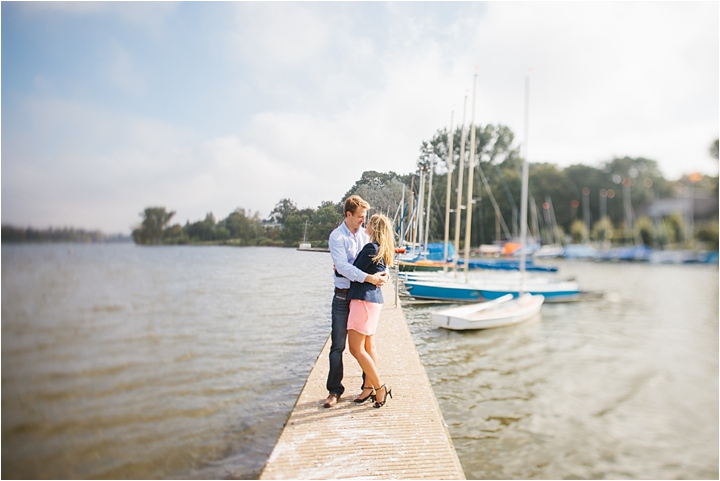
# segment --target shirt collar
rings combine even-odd
[[[353,234],[348,227],[344,219],[342,222],[342,226],[346,232],[350,235],[354,237],[357,237],[358,232],[362,229],[359,229]]]

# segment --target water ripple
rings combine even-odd
[[[408,307],[405,312],[422,361],[429,376],[468,479],[614,479],[718,478],[718,268],[702,266],[662,266],[634,264],[563,263],[561,272],[574,275],[588,289],[611,293],[599,302],[544,305],[541,319],[508,328],[471,332],[448,332],[434,327],[430,319],[431,307]]]

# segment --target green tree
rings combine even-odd
[[[519,146],[513,146],[514,136],[513,132],[506,126],[489,124],[484,126],[480,125],[475,126],[475,160],[492,163],[506,163],[505,168],[519,168],[521,164],[519,154]],[[420,153],[417,163],[418,168],[429,169],[430,164],[434,162],[436,166],[444,166],[447,160],[448,144],[448,132],[446,128],[437,131],[429,141],[423,141],[420,146]],[[453,156],[452,160],[453,166],[459,166],[462,126],[458,126],[453,133]],[[465,139],[465,168],[468,168],[471,134],[468,129]]]
[[[578,206],[577,214],[584,222],[584,206],[586,201],[589,206],[589,212],[590,218],[586,220],[590,226],[600,218],[599,211],[599,190],[613,185],[606,175],[602,170],[589,166],[576,164],[564,169],[564,173],[572,182],[573,200],[577,200]],[[572,199],[570,206],[572,208]]]
[[[574,243],[582,243],[587,236],[587,229],[585,223],[581,220],[578,219],[573,222],[571,226],[571,230],[570,231],[572,239]]]
[[[465,132],[465,151],[460,153],[462,126],[457,127],[453,133],[453,153],[452,157],[453,177],[450,208],[454,211],[456,207],[458,187],[457,182],[459,162],[462,154],[464,161],[463,184],[460,188],[463,206],[467,203],[466,196],[469,180],[469,161],[471,149],[475,149],[474,157],[479,166],[474,168],[473,189],[474,202],[472,219],[471,244],[476,245],[494,237],[499,217],[483,182],[484,177],[497,204],[502,218],[501,224],[510,226],[509,231],[517,230],[513,225],[513,220],[519,217],[520,175],[521,159],[519,155],[519,146],[513,146],[514,134],[507,126],[487,124],[475,126],[475,146],[470,146],[471,132]],[[417,166],[427,171],[432,165],[435,175],[433,186],[429,240],[438,240],[444,237],[447,184],[448,129],[437,130],[432,139],[421,143]],[[456,227],[461,230],[461,238],[464,238],[465,224],[465,216],[461,214],[461,225]],[[455,236],[455,214],[451,214],[451,236]],[[419,183],[416,179],[414,192],[419,192]]]
[[[183,244],[187,243],[189,239],[183,231],[181,224],[175,224],[163,230],[162,241],[163,244]]]
[[[166,208],[162,207],[148,207],[140,215],[144,218],[139,228],[133,229],[132,237],[136,244],[151,244],[155,245],[160,244],[163,236],[163,231],[176,212],[175,211],[167,212]]]
[[[669,233],[664,222],[659,221],[656,228],[655,233],[655,245],[660,248],[665,248],[670,242]]]
[[[529,192],[540,206],[548,202],[548,213],[551,205],[556,226],[570,232],[571,226],[577,215],[577,208],[573,208],[573,200],[580,201],[580,192],[572,178],[563,170],[552,164],[546,163],[539,163],[529,165]],[[553,230],[554,226],[550,225],[545,227]],[[547,223],[543,215],[543,222]]]
[[[284,225],[289,215],[297,211],[298,209],[296,204],[292,200],[285,198],[279,201],[276,205],[274,209],[270,214],[270,219],[280,224]]]
[[[339,213],[336,204],[329,201],[324,201],[314,213],[312,217],[312,228],[308,234],[318,246],[326,245],[331,232],[344,220],[343,215]]]
[[[223,226],[219,225],[216,225],[216,226],[213,233],[213,239],[219,241],[224,241],[230,239],[231,235],[228,229]]]
[[[705,222],[698,226],[696,235],[696,239],[701,242],[705,243],[705,247],[710,250],[718,250],[719,240],[719,233],[718,222],[716,221]]]
[[[649,247],[654,247],[655,245],[656,231],[652,221],[648,216],[643,216],[639,218],[635,224],[635,231],[636,229],[635,238],[639,237],[642,241],[643,244]]]
[[[375,178],[374,180],[368,183],[360,185],[355,192],[370,204],[370,210],[367,214],[383,213],[392,219],[402,199],[404,184],[396,178],[391,178],[383,182],[379,178]]]
[[[184,229],[186,234],[190,239],[198,241],[203,241],[205,242],[214,240],[214,234],[216,223],[214,215],[212,213],[208,213],[203,221],[196,222],[192,224],[187,223]]]
[[[219,223],[228,231],[230,238],[241,240],[243,244],[252,244],[261,236],[262,230],[262,226],[259,214],[257,212],[253,215],[249,215],[244,208],[237,208],[225,219]]]
[[[295,211],[297,212],[290,213],[285,220],[281,234],[281,236],[286,246],[291,246],[299,244],[303,239],[307,222],[309,224],[311,220],[311,215],[304,211]]]
[[[631,182],[631,201],[634,209],[646,204],[657,198],[671,197],[672,193],[671,186],[662,175],[656,161],[640,157],[639,158],[624,157],[616,158],[606,163],[603,169],[606,175],[606,182],[600,188],[613,188],[617,193],[621,192],[624,179],[629,178]],[[618,209],[617,216],[612,219],[617,222],[621,217],[622,209]]]
[[[594,224],[591,238],[595,240],[603,242],[610,241],[613,237],[613,226],[611,220],[606,216]]]
[[[683,234],[685,226],[685,223],[681,215],[676,213],[665,218],[663,222],[664,224],[665,230],[668,234],[668,239],[670,244],[676,244],[680,242],[684,238]]]
[[[386,207],[383,200],[379,199],[368,200],[363,194],[369,196],[368,192],[373,192],[384,189],[387,186],[391,186],[391,190],[396,185],[404,185],[409,186],[412,175],[401,176],[392,171],[388,173],[382,173],[375,171],[364,171],[361,175],[361,177],[345,194],[337,205],[338,212],[342,214],[343,205],[346,198],[354,194],[360,195],[365,200],[369,202],[372,208],[383,209]],[[396,200],[399,204],[400,197]],[[373,200],[379,201],[373,204]],[[397,202],[394,207],[397,208]]]

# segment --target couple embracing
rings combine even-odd
[[[363,229],[369,204],[359,196],[353,195],[346,199],[344,206],[345,219],[329,236],[329,248],[335,266],[334,281],[335,288],[332,304],[332,319],[331,346],[329,358],[330,367],[326,387],[330,394],[323,405],[327,408],[335,406],[344,392],[343,380],[343,353],[347,341],[351,353],[363,370],[362,392],[353,400],[360,404],[372,398],[375,408],[381,408],[392,395],[391,389],[381,382],[377,366],[378,361],[374,338],[383,301],[381,286],[388,280],[386,268],[392,265],[394,254],[394,234],[390,220],[382,214],[374,214]]]

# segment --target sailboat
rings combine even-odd
[[[308,250],[312,247],[310,243],[307,243],[306,237],[308,221],[306,219],[305,224],[304,231],[303,242],[299,244],[298,250]]]
[[[501,298],[507,294],[512,294],[515,298],[526,292],[535,295],[541,295],[549,301],[566,301],[579,299],[581,292],[579,284],[573,281],[556,282],[546,278],[537,278],[527,279],[524,274],[528,269],[525,249],[521,249],[521,259],[517,266],[522,274],[521,279],[508,279],[501,283],[497,277],[488,276],[484,273],[471,279],[468,274],[470,267],[469,250],[472,207],[472,191],[474,148],[471,148],[470,155],[468,189],[466,208],[466,225],[464,258],[462,262],[465,273],[465,282],[440,277],[436,280],[420,279],[407,279],[404,286],[413,298],[447,301],[474,302]],[[524,205],[524,213],[522,231],[525,237],[521,241],[523,246],[527,244],[527,222],[528,186],[524,185],[522,194]],[[474,104],[470,145],[474,147]],[[461,148],[461,162],[464,156]],[[459,237],[456,227],[456,240]],[[524,164],[524,173],[528,166]]]
[[[512,283],[498,283],[492,284],[491,282],[471,283],[420,281],[406,281],[405,286],[409,294],[414,298],[421,299],[462,302],[497,299],[507,294],[512,294],[514,298],[520,296],[524,291],[531,294],[544,296],[548,302],[564,302],[580,300],[581,292],[578,282],[573,281],[549,282],[521,287],[518,282]]]
[[[495,300],[436,311],[431,314],[434,323],[440,327],[453,330],[461,330],[482,329],[507,326],[523,322],[537,315],[541,308],[544,300],[543,296],[524,294],[515,300],[511,294],[507,294]]]
[[[446,208],[445,236],[444,243],[428,243],[431,208],[432,183],[434,168],[434,161],[430,165],[430,170],[427,207],[425,223],[424,251],[417,255],[413,254],[405,256],[398,261],[398,269],[403,272],[424,271],[447,271],[451,259],[455,258],[455,251],[452,244],[448,243],[449,231],[449,209],[450,189],[452,173],[453,137],[453,111],[451,115],[450,128],[448,135],[449,148],[447,164],[447,179],[448,185],[447,189]],[[421,185],[418,202],[419,212],[418,220],[422,229],[422,197],[424,193],[424,182],[421,169]]]
[[[519,291],[517,295],[513,292],[506,292],[490,301],[432,312],[431,316],[435,324],[443,328],[456,330],[477,329],[506,326],[522,322],[536,316],[539,312],[545,299],[544,295],[525,292],[526,277],[525,266],[526,256],[524,247],[527,242],[527,218],[529,169],[527,159],[527,114],[529,87],[529,78],[526,79],[525,134],[522,180],[521,211],[521,243],[522,247],[520,265],[521,278]],[[480,295],[488,300],[492,294],[485,290],[480,290]],[[468,208],[471,209],[471,187],[469,187]],[[466,233],[466,249],[469,241],[469,233]]]
[[[564,248],[561,243],[557,231],[557,224],[552,203],[551,197],[547,195],[546,200],[543,204],[543,209],[548,242],[533,253],[533,257],[538,258],[554,258],[562,256],[565,253]],[[533,201],[533,211],[537,210]],[[535,216],[537,220],[537,213]]]

